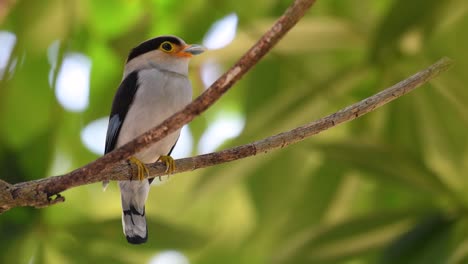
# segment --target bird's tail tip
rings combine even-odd
[[[127,210],[123,210],[122,221],[123,219],[123,230],[125,235],[128,242],[132,244],[141,244],[146,242],[148,237],[148,232],[146,220],[145,215],[145,211],[144,206],[141,210],[137,210],[134,206],[130,205],[130,209]]]
[[[137,236],[139,235],[133,236],[128,236],[126,235],[127,242],[131,244],[142,244],[147,242],[148,235],[147,237],[147,235],[143,237]]]

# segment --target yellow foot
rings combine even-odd
[[[174,160],[171,156],[160,156],[158,160],[165,163],[166,167],[166,172],[168,176],[174,172],[176,168]],[[159,176],[159,180],[161,181],[161,176]]]
[[[149,171],[145,164],[136,158],[135,157],[131,157],[129,160],[129,161],[137,166],[137,175],[139,180],[141,181],[145,179],[145,178],[149,176]]]

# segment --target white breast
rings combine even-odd
[[[139,70],[138,82],[139,86],[133,102],[126,116],[119,135],[117,146],[118,147],[126,143],[150,129],[158,125],[163,121],[175,113],[183,109],[192,100],[192,90],[191,85],[187,77],[180,74],[154,69]],[[161,141],[154,144],[136,155],[135,156],[143,162],[148,163],[154,162],[162,155],[167,155],[170,150],[177,140],[181,129],[169,135]]]

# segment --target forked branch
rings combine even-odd
[[[120,148],[104,156],[85,166],[66,174],[12,185],[0,179],[0,213],[15,207],[24,206],[45,207],[65,200],[59,193],[74,187],[106,180],[137,180],[132,175],[132,169],[125,160],[132,155],[181,127],[203,112],[217,100],[238,80],[260,60],[298,21],[315,1],[311,0],[296,0],[285,13],[239,61],[213,84],[209,89],[180,112],[167,119],[160,125],[152,129]],[[415,89],[449,68],[452,62],[449,58],[443,58],[431,66],[381,92],[330,115],[313,122],[286,132],[245,145],[217,152],[184,159],[176,160],[176,173],[193,170],[231,161],[263,153],[292,144],[344,122],[352,120],[369,112]],[[159,163],[149,165],[151,178],[165,174],[165,166]]]
[[[41,207],[65,200],[60,196],[56,199],[51,199],[51,197],[63,191],[73,187],[100,181],[96,176],[101,175],[112,166],[126,159],[147,147],[152,143],[156,142],[185,125],[206,110],[228,90],[264,56],[269,52],[272,48],[304,15],[316,0],[295,0],[285,12],[265,34],[259,39],[257,43],[242,56],[237,63],[233,66],[195,100],[181,111],[168,118],[158,126],[146,132],[142,135],[121,147],[86,165],[67,174],[40,180],[12,185],[0,180],[0,213],[16,206],[30,206]]]

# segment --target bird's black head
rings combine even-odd
[[[162,48],[161,45],[164,43],[169,43],[173,45],[178,46],[185,45],[185,42],[181,39],[177,37],[173,36],[160,36],[146,41],[133,48],[129,54],[127,60],[127,62],[131,61],[132,59],[151,51]]]

